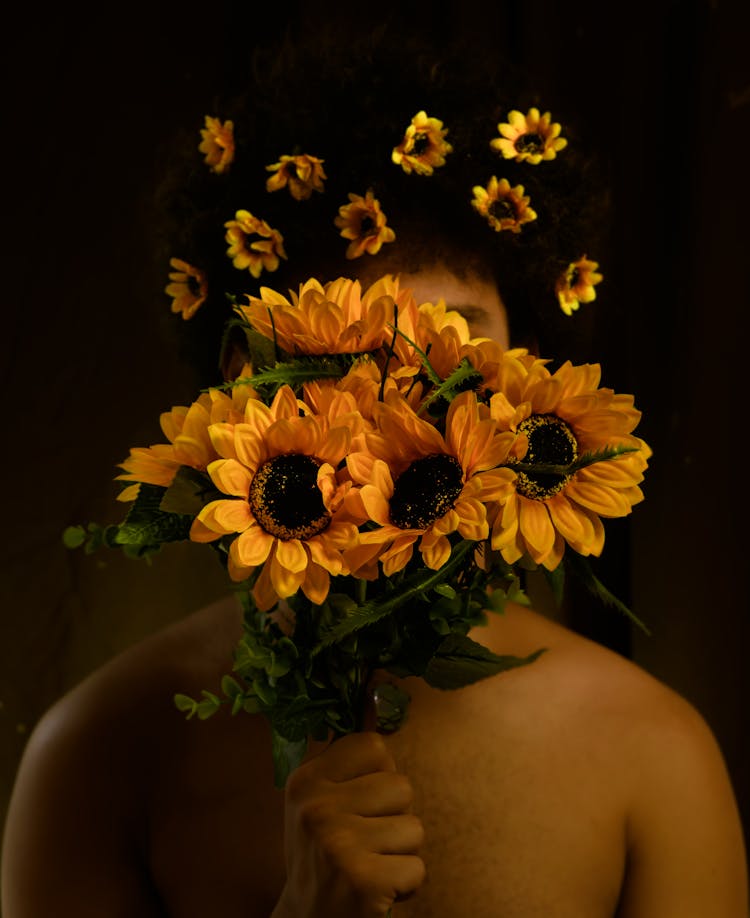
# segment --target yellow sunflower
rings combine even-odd
[[[485,504],[501,500],[512,487],[514,472],[498,467],[506,461],[518,438],[512,431],[499,433],[492,417],[481,417],[474,393],[466,391],[455,398],[449,407],[444,437],[432,423],[420,419],[396,393],[376,406],[376,432],[364,434],[368,450],[348,455],[347,466],[354,482],[362,486],[347,495],[346,502],[352,518],[377,522],[379,528],[360,533],[360,544],[345,553],[352,570],[362,576],[373,576],[372,561],[378,557],[387,577],[404,568],[411,558],[417,541],[425,565],[438,570],[450,556],[451,546],[448,536],[455,532],[467,539],[482,541],[490,534]]]
[[[596,297],[595,286],[603,280],[603,275],[598,273],[599,263],[588,259],[585,255],[576,261],[569,264],[556,283],[555,290],[561,308],[566,315],[570,315],[579,308],[580,304],[592,302]]]
[[[235,267],[240,270],[247,269],[256,280],[263,270],[271,272],[277,270],[280,258],[287,258],[283,244],[283,238],[280,232],[270,227],[267,222],[256,217],[247,210],[238,210],[233,220],[226,221],[224,225],[226,229],[225,239],[229,246],[227,254],[232,260]]]
[[[525,161],[531,164],[537,164],[543,160],[550,160],[555,158],[558,152],[567,147],[567,140],[560,136],[561,124],[552,122],[550,111],[540,115],[539,108],[531,107],[526,115],[516,109],[508,112],[508,122],[498,124],[498,130],[501,136],[490,141],[490,145],[506,159],[514,159],[518,162]]]
[[[228,170],[234,158],[235,147],[234,138],[234,126],[232,121],[228,120],[222,123],[217,117],[205,116],[205,127],[200,130],[202,140],[198,147],[199,151],[205,155],[205,161],[214,173],[220,174]]]
[[[273,192],[288,186],[291,196],[297,200],[305,200],[311,197],[313,191],[324,192],[323,182],[327,178],[322,165],[324,160],[305,154],[300,155],[282,155],[279,161],[266,167],[267,171],[273,172],[266,182],[266,191]]]
[[[452,146],[445,140],[448,130],[443,128],[443,122],[436,118],[428,116],[423,109],[413,117],[400,144],[392,149],[392,161],[401,166],[405,173],[409,174],[413,171],[421,175],[431,175],[436,167],[443,166],[447,155],[452,151]]]
[[[483,379],[477,389],[485,399],[498,392],[498,398],[518,404],[520,394],[528,378],[530,369],[536,364],[543,366],[550,361],[529,354],[528,350],[524,348],[503,349],[497,341],[487,338],[477,338],[463,344],[458,353],[458,360],[466,359]]]
[[[387,224],[386,216],[381,209],[380,203],[374,196],[372,190],[368,190],[364,197],[351,193],[348,196],[350,203],[340,207],[338,215],[333,222],[340,230],[340,234],[343,238],[351,240],[346,252],[346,259],[358,258],[365,253],[373,255],[379,251],[383,244],[393,242],[395,238],[395,232]]]
[[[524,186],[519,184],[511,188],[507,179],[503,178],[499,180],[493,175],[486,187],[474,186],[472,205],[480,215],[484,216],[492,228],[497,232],[508,230],[519,234],[523,225],[538,218],[536,212],[529,206],[530,198],[524,195]]]
[[[604,542],[604,528],[600,518],[623,517],[644,497],[639,486],[652,451],[645,442],[632,434],[640,419],[640,412],[635,409],[632,396],[615,394],[611,389],[599,388],[600,368],[597,364],[574,366],[568,361],[553,374],[540,362],[533,363],[524,378],[516,378],[516,385],[492,397],[489,408],[499,428],[525,435],[529,448],[519,463],[513,456],[509,466],[517,471],[513,490],[501,500],[494,516],[491,543],[510,564],[525,556],[553,571],[563,557],[566,543],[580,555],[600,555]],[[634,447],[637,451],[594,463],[568,475],[552,470],[535,471],[533,465],[566,466],[587,453],[618,446]]]
[[[160,426],[168,442],[143,448],[131,448],[128,457],[119,466],[125,470],[124,474],[117,476],[115,480],[136,482],[132,486],[125,488],[118,496],[117,500],[130,501],[137,497],[139,482],[168,487],[172,482],[180,466],[188,466],[200,471],[206,471],[209,463],[218,458],[207,429],[213,424],[226,423],[232,424],[242,420],[248,400],[257,398],[257,393],[248,385],[240,385],[233,388],[230,396],[215,387],[204,393],[190,406],[176,406],[160,415]],[[246,363],[241,376],[250,376],[252,372],[251,366]]]
[[[399,324],[410,322],[413,327],[416,305],[410,291],[400,288],[397,278],[386,274],[362,293],[361,282],[343,277],[323,285],[314,277],[300,285],[298,294],[290,293],[291,301],[281,294],[267,287],[261,287],[259,297],[248,295],[248,303],[237,306],[240,312],[255,329],[268,338],[275,338],[281,348],[291,354],[324,354],[368,352],[379,348],[393,337],[392,325],[397,307],[399,315]]]
[[[239,583],[262,565],[252,593],[259,608],[264,611],[300,590],[314,603],[324,602],[330,587],[330,575],[348,574],[341,551],[355,546],[358,536],[357,527],[342,516],[343,499],[352,482],[341,480],[336,470],[350,447],[351,434],[344,411],[330,416],[300,415],[301,405],[288,385],[281,388],[269,407],[259,400],[248,403],[242,423],[214,425],[209,432],[220,458],[208,465],[208,472],[216,487],[228,496],[205,505],[192,524],[190,538],[198,542],[210,542],[225,536],[234,536],[229,547],[228,568],[231,579]]]
[[[181,313],[184,320],[190,319],[205,301],[208,291],[208,287],[206,277],[203,271],[178,258],[170,258],[170,265],[174,270],[169,275],[170,282],[165,289],[165,293],[172,297],[171,312],[176,313]]]

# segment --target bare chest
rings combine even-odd
[[[600,763],[591,759],[591,749],[579,749],[560,731],[542,723],[535,734],[512,716],[489,723],[478,717],[462,717],[460,707],[444,716],[417,715],[390,742],[400,769],[410,777],[415,791],[414,811],[423,821],[426,839],[422,853],[428,877],[416,896],[393,909],[395,918],[430,918],[449,914],[477,918],[553,915],[563,918],[611,918],[615,911],[624,869],[623,822],[617,801],[600,783]],[[207,914],[268,918],[284,885],[283,792],[273,787],[267,737],[240,735],[241,723],[233,722],[231,734],[217,729],[213,742],[187,749],[183,767],[161,791],[152,828],[150,859],[153,878],[171,918],[202,918]],[[194,729],[215,732],[208,724],[197,724]],[[450,707],[461,700],[450,696],[445,701]]]

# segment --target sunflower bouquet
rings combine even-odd
[[[605,540],[602,518],[626,516],[643,495],[639,487],[651,450],[633,432],[640,418],[631,398],[600,387],[600,366],[565,363],[553,371],[548,360],[471,335],[465,318],[438,303],[419,303],[396,276],[386,275],[364,290],[357,279],[309,280],[287,297],[267,287],[235,304],[233,325],[243,329],[250,357],[239,377],[161,415],[166,443],[132,449],[122,465],[120,500],[131,504],[121,525],[71,527],[64,536],[69,547],[119,547],[132,557],[146,557],[178,539],[204,543],[214,550],[243,606],[243,633],[219,690],[174,699],[185,715],[207,718],[221,708],[266,715],[271,725],[276,779],[280,786],[304,756],[309,740],[359,730],[374,673],[387,674],[378,688],[378,728],[395,731],[407,715],[408,699],[386,676],[419,676],[435,687],[452,690],[536,659],[495,655],[468,635],[511,600],[525,602],[524,571],[540,567],[559,591],[565,569],[572,568],[609,602],[622,607],[593,576],[585,557],[600,555]]]

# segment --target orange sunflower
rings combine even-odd
[[[114,479],[136,483],[122,490],[116,499],[123,501],[136,499],[140,482],[169,488],[180,466],[188,466],[199,471],[207,471],[208,464],[219,457],[212,443],[208,430],[211,425],[221,423],[235,423],[242,420],[248,400],[257,398],[255,391],[248,385],[234,386],[230,396],[218,389],[211,389],[203,394],[190,406],[176,406],[160,415],[160,426],[168,442],[143,448],[131,448],[128,457],[119,466],[126,471]],[[248,363],[243,369],[242,376],[251,376],[252,369]]]
[[[556,283],[555,290],[561,308],[566,315],[570,315],[579,308],[580,304],[592,302],[596,297],[595,286],[603,280],[603,275],[598,273],[599,263],[588,259],[585,255],[576,261],[569,264]]]
[[[393,337],[392,325],[397,307],[400,325],[416,315],[416,305],[410,291],[399,287],[398,279],[386,274],[362,293],[361,282],[343,277],[323,285],[313,277],[301,285],[298,294],[291,293],[291,301],[281,294],[267,287],[261,287],[259,297],[248,295],[248,304],[237,306],[240,312],[255,329],[268,338],[275,338],[281,348],[291,354],[324,354],[368,352],[379,348]]]
[[[466,391],[455,398],[447,411],[445,436],[432,424],[419,418],[395,393],[385,402],[378,403],[375,419],[377,431],[365,434],[367,450],[347,456],[347,466],[354,482],[362,485],[347,496],[347,505],[353,518],[378,523],[377,529],[360,533],[360,545],[345,553],[354,573],[368,577],[376,576],[372,561],[379,559],[387,577],[406,567],[417,541],[425,565],[438,570],[450,557],[451,545],[448,536],[455,532],[467,539],[481,541],[489,536],[486,503],[501,500],[512,488],[514,472],[498,467],[505,462],[519,439],[512,431],[499,433],[492,417],[481,418],[474,393]]]
[[[228,120],[222,123],[220,119],[206,115],[205,120],[205,127],[200,130],[202,139],[198,148],[205,156],[205,161],[214,173],[220,174],[228,170],[234,158],[235,147],[234,138],[234,126],[232,121]]]
[[[327,178],[322,166],[323,160],[307,154],[300,155],[282,155],[279,161],[266,167],[267,171],[273,172],[266,182],[266,191],[273,192],[288,186],[291,196],[297,200],[305,200],[310,198],[313,191],[323,192],[324,188],[323,183]]]
[[[190,319],[204,302],[208,293],[208,287],[206,277],[203,271],[178,258],[170,258],[170,265],[174,270],[169,275],[170,282],[165,289],[165,293],[172,297],[171,312],[176,313],[181,313],[184,320]]]
[[[331,416],[300,414],[302,406],[289,386],[280,389],[269,407],[260,400],[249,402],[242,423],[213,425],[210,432],[214,446],[221,457],[208,465],[208,472],[216,487],[228,496],[208,503],[193,521],[190,537],[195,542],[212,542],[224,536],[234,536],[229,547],[228,572],[236,583],[245,579],[258,567],[263,566],[252,590],[256,603],[263,612],[300,589],[314,604],[324,602],[330,588],[330,575],[347,574],[342,551],[357,544],[357,527],[342,516],[343,499],[352,482],[341,480],[336,470],[349,449],[352,434],[346,422],[347,412],[332,411]]]
[[[413,117],[400,144],[392,149],[392,161],[401,166],[405,173],[409,174],[413,171],[421,175],[431,175],[435,168],[445,164],[445,158],[452,150],[452,146],[445,140],[448,130],[443,128],[443,122],[436,118],[428,116],[423,109]]]
[[[351,240],[346,252],[346,259],[356,259],[365,253],[373,255],[379,251],[383,244],[393,242],[396,234],[387,224],[386,216],[382,211],[380,203],[374,196],[372,190],[368,190],[364,197],[352,193],[348,195],[350,203],[340,207],[338,216],[333,221],[340,230],[340,234],[343,238]]]
[[[498,130],[501,136],[490,141],[490,146],[506,159],[513,159],[517,162],[525,161],[531,164],[537,164],[543,160],[550,160],[556,158],[557,153],[567,146],[567,140],[560,136],[561,124],[552,122],[550,111],[540,115],[539,108],[531,107],[526,115],[517,110],[509,111],[508,122],[498,124]]]
[[[538,214],[529,206],[530,197],[524,195],[524,186],[519,184],[512,188],[505,177],[499,180],[493,175],[486,187],[474,186],[472,204],[479,214],[485,217],[490,226],[497,232],[508,230],[514,233],[519,233],[523,225],[536,219]]]
[[[280,258],[287,258],[281,233],[269,226],[267,222],[256,217],[245,209],[237,211],[233,220],[226,221],[224,225],[226,229],[225,239],[229,246],[226,253],[232,260],[235,267],[240,270],[247,269],[256,280],[264,269],[270,272],[278,269]]]
[[[640,412],[635,409],[632,396],[615,394],[611,389],[599,388],[600,369],[598,365],[574,366],[568,361],[552,375],[541,362],[535,362],[514,386],[490,398],[490,410],[499,428],[525,435],[529,448],[520,462],[512,456],[509,465],[517,471],[513,489],[501,500],[494,516],[491,543],[510,564],[527,554],[533,561],[553,571],[563,557],[566,543],[580,555],[600,555],[604,542],[604,528],[600,518],[624,517],[644,497],[639,486],[652,451],[645,442],[632,434],[640,419]],[[583,455],[616,446],[632,447],[635,451],[585,466],[571,474],[548,469],[534,471],[534,465],[567,466]]]

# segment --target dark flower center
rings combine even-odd
[[[421,132],[415,134],[412,147],[413,154],[418,156],[423,154],[430,146],[430,141],[428,135],[425,133]]]
[[[315,458],[304,454],[285,454],[271,458],[261,465],[252,480],[249,493],[249,504],[258,523],[270,534],[284,541],[292,539],[308,539],[325,530],[331,521],[331,516],[324,506],[320,490],[317,485],[317,475],[321,462]]]
[[[531,416],[520,424],[518,430],[528,436],[528,451],[523,460],[523,464],[542,464],[567,465],[575,460],[578,454],[576,438],[568,425],[555,415],[546,414]],[[546,471],[519,471],[516,485],[518,492],[529,499],[544,500],[561,491],[572,476]]]
[[[497,220],[510,219],[514,220],[517,219],[517,210],[512,200],[505,198],[493,201],[488,208],[490,215]]]
[[[187,279],[187,284],[188,290],[190,294],[197,298],[201,295],[200,282],[195,276],[189,275]]]
[[[434,454],[413,461],[397,479],[394,486],[394,493],[390,501],[390,518],[392,523],[402,529],[425,529],[433,522],[444,515],[453,507],[463,488],[463,478],[461,465],[453,456],[442,454]]]
[[[542,136],[536,133],[528,133],[523,134],[515,140],[514,145],[517,151],[521,153],[525,152],[533,154],[543,152],[544,148],[544,140]]]
[[[361,219],[360,224],[360,235],[369,235],[375,228],[375,220],[368,214],[364,214]]]
[[[577,267],[571,271],[569,281],[569,285],[572,289],[576,287],[580,280],[580,273]]]

